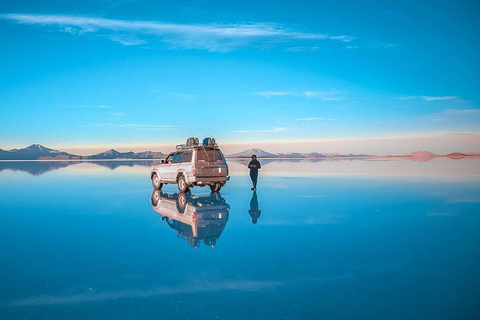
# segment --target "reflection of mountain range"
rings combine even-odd
[[[132,167],[136,165],[149,167],[161,163],[157,160],[132,161],[125,160],[127,161],[81,161],[83,162],[75,161],[8,161],[0,162],[0,171],[7,170],[19,171],[23,171],[29,173],[33,175],[40,175],[49,171],[55,170],[77,164],[82,163],[90,163],[112,169],[112,170],[122,166]]]
[[[94,155],[84,156],[75,155],[60,151],[48,148],[38,144],[34,144],[25,148],[21,149],[4,150],[0,149],[0,160],[86,160],[90,159],[94,160],[105,159],[163,159],[167,156],[160,152],[145,151],[136,153],[131,151],[129,152],[122,153],[112,149]]]

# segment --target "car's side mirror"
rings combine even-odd
[[[165,162],[165,160],[161,160],[161,164],[164,164]]]

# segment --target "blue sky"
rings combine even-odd
[[[351,140],[405,137],[437,136],[440,144],[445,133],[468,133],[470,151],[480,151],[480,62],[480,5],[474,1],[332,1],[314,2],[292,1],[240,1],[84,1],[76,3],[61,1],[16,1],[0,4],[0,147],[5,149],[39,143],[49,146],[90,150],[114,147],[155,149],[157,145],[179,143],[189,136],[216,136],[218,141],[245,146],[289,142],[292,150],[304,141]]]

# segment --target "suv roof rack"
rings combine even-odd
[[[186,145],[184,144],[179,144],[181,145],[176,145],[176,150],[178,151],[186,149]]]
[[[192,138],[188,138],[185,144],[182,144],[176,145],[176,150],[179,151],[188,149],[192,149],[196,147],[202,146],[203,147],[218,147],[218,145],[213,137],[208,137],[204,139],[203,138],[202,144],[199,144],[199,140],[195,137],[190,137]]]

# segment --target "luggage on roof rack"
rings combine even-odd
[[[219,146],[216,143],[215,139],[212,137],[208,137],[203,139],[203,146],[216,146],[214,147]]]
[[[195,137],[191,137],[187,139],[186,143],[186,147],[191,147],[198,146],[199,144],[199,139]]]

